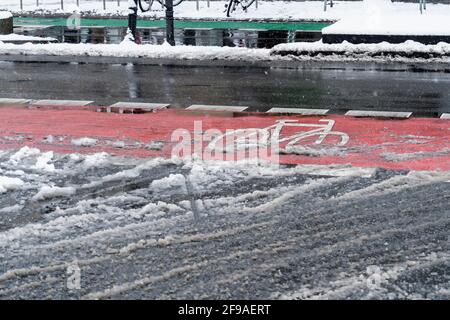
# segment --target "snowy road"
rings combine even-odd
[[[450,267],[449,238],[450,218],[450,179],[448,172],[426,173],[349,168],[330,175],[314,176],[304,167],[271,167],[218,163],[179,162],[170,160],[117,158],[102,154],[88,156],[41,153],[36,148],[0,152],[0,298],[154,298],[419,298],[450,299]],[[80,288],[67,285],[78,269]]]

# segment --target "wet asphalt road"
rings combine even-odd
[[[2,194],[0,201],[0,298],[67,299],[85,298],[90,299],[131,298],[164,299],[257,299],[278,298],[301,299],[413,299],[417,298],[450,299],[450,256],[449,252],[450,194],[448,173],[424,174],[378,170],[352,176],[313,176],[298,168],[270,168],[251,165],[213,165],[153,160],[120,159],[107,156],[90,157],[10,151],[0,153],[0,171],[24,181],[22,186]],[[41,187],[49,185],[67,188],[51,193]],[[47,162],[46,171],[33,164],[44,157]]]
[[[193,104],[243,105],[252,107],[252,110],[264,111],[274,107],[327,108],[338,114],[350,109],[405,111],[414,112],[415,116],[436,116],[443,112],[450,112],[450,72],[418,72],[413,68],[408,71],[395,71],[390,64],[380,68],[369,65],[352,66],[335,68],[331,67],[322,67],[320,63],[307,65],[302,69],[287,69],[263,67],[205,67],[183,66],[129,65],[62,63],[26,63],[0,62],[0,97],[10,98],[94,100],[97,104],[107,104],[119,101],[140,101],[169,103],[177,107],[186,107]]]

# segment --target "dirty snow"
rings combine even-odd
[[[432,157],[446,156],[446,155],[450,154],[450,148],[445,148],[441,150],[433,152],[421,151],[413,153],[403,153],[385,152],[379,155],[385,159],[389,161],[397,162],[414,160],[423,158]]]
[[[33,200],[37,201],[54,198],[54,197],[69,196],[74,194],[76,190],[72,187],[67,187],[61,188],[63,187],[49,186],[43,186],[39,191],[33,198]]]
[[[23,186],[24,182],[20,179],[16,178],[12,178],[8,177],[0,176],[0,193],[2,193],[6,192],[10,190],[16,190]]]
[[[9,162],[13,164],[13,165],[17,165],[19,163],[23,160],[29,157],[34,157],[32,156],[40,155],[40,150],[36,149],[37,148],[32,148],[25,146],[12,155],[9,159]]]
[[[76,146],[85,147],[90,147],[96,145],[98,140],[93,138],[85,137],[82,138],[74,139],[71,140],[71,144]]]
[[[55,171],[55,167],[54,164],[50,163],[48,163],[52,161],[54,155],[52,151],[41,154],[39,157],[38,156],[36,163],[33,168],[35,168],[37,170],[41,170],[49,172],[53,172]]]
[[[101,153],[97,153],[83,157],[80,156],[80,158],[84,158],[83,162],[84,166],[88,168],[101,167],[107,164],[109,156],[107,153],[103,152]]]
[[[47,153],[35,149],[24,148],[0,153],[0,167],[5,172],[24,171],[20,180],[6,180],[11,187],[0,195],[0,298],[61,299],[97,298],[198,299],[266,299],[270,298],[337,299],[449,299],[448,269],[450,261],[446,244],[450,225],[449,204],[444,200],[450,196],[449,172],[415,172],[410,173],[348,166],[303,165],[286,167],[269,164],[229,163],[191,159],[140,159],[115,157],[104,153],[91,155]],[[67,286],[69,266],[79,267],[81,274],[82,290],[70,290]],[[39,160],[56,167],[50,175],[45,166],[31,168]]]

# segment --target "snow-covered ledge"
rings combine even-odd
[[[11,13],[6,11],[0,11],[0,34],[9,34],[13,33],[13,17]]]

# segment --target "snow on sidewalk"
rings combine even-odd
[[[360,16],[365,7],[362,1],[336,1],[335,6],[324,11],[323,1],[259,1],[258,9],[254,4],[245,12],[239,8],[230,18],[226,18],[225,5],[229,1],[211,1],[209,8],[206,1],[200,1],[200,6],[198,11],[196,1],[185,1],[175,8],[175,17],[179,19],[209,19],[252,20],[258,19],[271,20],[290,20],[333,21],[348,17]],[[40,5],[37,9],[35,0],[23,0],[23,12],[20,8],[18,0],[2,0],[0,10],[9,10],[15,13],[21,13],[25,12],[37,14],[58,14],[78,12],[94,16],[126,16],[128,12],[125,0],[120,1],[121,6],[117,6],[117,1],[106,1],[106,9],[103,8],[103,2],[99,0],[80,0],[80,7],[76,7],[76,0],[64,0],[64,10],[61,10],[61,0],[40,0]],[[440,4],[428,4],[426,14],[430,16],[437,15],[450,16],[450,5]],[[392,6],[404,14],[419,14],[419,3],[403,3],[395,2]],[[163,18],[165,14],[160,4],[155,2],[152,11],[139,15],[148,17]]]
[[[210,61],[214,60],[255,62],[262,61],[289,61],[301,59],[307,60],[311,59],[349,61],[357,60],[362,58],[386,61],[385,54],[399,62],[411,62],[411,58],[436,58],[441,62],[448,62],[450,58],[450,44],[442,43],[435,45],[426,45],[411,41],[399,44],[392,44],[385,42],[377,44],[353,44],[346,42],[339,44],[325,44],[319,41],[312,43],[300,43],[280,44],[271,49],[258,49],[223,47],[183,46],[172,47],[168,45],[127,45],[105,44],[28,44],[19,45],[0,43],[0,55],[55,56],[73,58],[71,57],[124,58],[191,60]]]
[[[38,55],[61,56],[78,56],[101,57],[121,57],[162,59],[205,60],[235,60],[252,61],[271,60],[269,49],[255,49],[224,47],[182,46],[172,47],[168,45],[137,45],[95,44],[25,44],[21,45],[5,44],[0,44],[0,55]]]
[[[410,35],[421,36],[450,35],[449,13],[439,12],[420,14],[419,10],[415,11],[403,10],[403,8],[395,5],[389,0],[363,0],[364,7],[359,15],[349,16],[344,18],[332,25],[327,27],[322,30],[322,34],[347,34],[370,35]]]
[[[28,36],[16,34],[9,34],[7,35],[0,35],[0,43],[4,42],[13,43],[39,42],[41,43],[45,42],[57,42],[58,40],[54,38],[48,37],[42,37]]]

